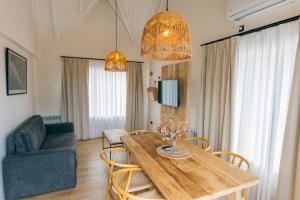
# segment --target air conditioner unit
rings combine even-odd
[[[228,0],[228,16],[230,20],[234,21],[238,21],[244,18],[270,9],[276,7],[280,7],[294,2],[298,0]]]

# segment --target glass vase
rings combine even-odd
[[[176,135],[172,137],[171,142],[171,144],[173,151],[176,151],[178,146],[178,142],[179,136],[177,133]]]

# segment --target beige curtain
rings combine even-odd
[[[277,200],[300,200],[300,42],[298,42],[298,47],[296,61],[293,78],[287,119],[284,138],[279,175]]]
[[[84,59],[63,58],[62,81],[62,88],[61,111],[61,115],[62,121],[69,122],[73,122],[77,139],[88,139],[90,134],[89,133],[89,110],[88,87],[89,65],[89,60]]]
[[[141,129],[143,129],[144,123],[144,99],[143,86],[143,82],[142,63],[129,62],[128,70],[127,75],[127,88],[126,109],[126,130],[129,131]]]
[[[236,40],[234,38],[204,46],[202,49],[202,59],[201,74],[199,116],[199,132],[201,136],[209,139],[212,144],[212,148],[214,151],[219,150],[230,150],[231,133],[232,111],[232,79],[236,48]]]

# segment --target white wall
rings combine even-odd
[[[186,18],[190,25],[192,48],[192,54],[190,74],[189,91],[189,116],[190,128],[196,129],[198,124],[197,115],[199,113],[198,106],[199,88],[200,80],[199,82],[201,61],[201,44],[228,36],[237,33],[239,25],[244,24],[247,31],[248,30],[254,28],[284,19],[295,16],[300,14],[300,1],[294,4],[268,11],[263,13],[246,19],[238,23],[234,23],[227,19],[227,5],[226,1],[214,0],[200,0],[202,1],[188,0],[184,1],[178,0],[173,0],[169,2],[170,6],[169,5],[170,10],[175,11],[179,13]],[[160,108],[159,103],[151,102],[149,106],[149,121],[159,122]],[[157,78],[160,73],[161,66],[168,64],[161,62],[152,62],[150,70],[157,75],[153,78]],[[153,130],[156,126],[150,126]]]
[[[5,143],[7,135],[23,121],[35,113],[34,108],[34,84],[33,75],[34,55],[37,49],[37,44],[35,27],[30,3],[29,1],[9,0],[1,0],[0,3],[0,73],[0,160],[1,158],[0,167],[1,170],[0,175],[0,199],[4,199],[2,175],[2,160],[6,153],[6,147]],[[28,59],[27,67],[28,93],[23,95],[6,96],[5,58],[5,48],[8,47],[22,55]]]
[[[36,30],[31,4],[28,0],[24,1],[14,0],[0,0],[0,34],[3,36],[8,37],[24,47],[31,52],[35,54],[37,51],[37,37]]]
[[[158,125],[159,125],[160,121],[160,104],[157,103],[157,101],[149,101],[148,112],[148,121],[147,126],[148,124],[148,129],[153,130],[155,130]],[[161,65],[153,62],[151,62],[150,65],[150,70],[152,74],[152,76],[150,76],[148,87],[152,86],[153,87],[157,87],[157,84],[160,79],[161,73]]]
[[[61,69],[62,69],[60,56],[64,55],[67,56],[90,57],[95,58],[105,58],[107,54],[115,48],[115,22],[114,13],[111,8],[107,3],[103,2],[96,5],[87,15],[77,28],[72,32],[60,39],[54,39],[52,35],[41,34],[40,39],[39,57],[37,63],[38,67],[36,73],[37,85],[36,108],[38,113],[46,116],[51,115],[58,115],[60,112],[61,88]],[[119,50],[125,53],[128,60],[140,60],[139,54],[138,50],[130,39],[127,32],[119,21],[118,46]]]

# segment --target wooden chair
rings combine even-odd
[[[203,151],[209,151],[211,149],[211,145],[210,142],[206,139],[199,137],[190,137],[186,138],[183,140],[191,142],[193,144],[201,147]]]
[[[212,154],[224,159],[234,165],[247,172],[248,173],[250,173],[250,164],[243,156],[227,151],[220,151],[218,152],[213,152]],[[242,192],[242,196],[243,200],[247,200],[247,189],[244,189]],[[243,163],[245,167],[244,169],[243,167]]]
[[[141,136],[145,134],[151,133],[151,131],[149,130],[135,130],[130,132],[127,134],[132,135]],[[129,152],[129,156],[131,163],[136,163],[134,156]]]
[[[126,168],[118,170],[113,173],[112,183],[114,188],[116,188],[117,194],[117,199],[120,200],[164,200],[164,198],[159,194],[157,190],[154,189],[150,191],[138,194],[133,194],[133,193],[129,191],[130,186],[132,182],[132,179],[135,173],[139,173],[143,170],[139,167],[135,167],[133,168]]]
[[[152,132],[148,130],[136,130],[128,133],[130,135],[139,135],[137,136],[142,135]]]
[[[101,159],[103,160],[106,165],[108,173],[107,186],[106,200],[114,199],[113,196],[113,191],[116,189],[112,187],[112,177],[113,173],[116,169],[125,168],[136,168],[140,167],[138,165],[130,164],[129,163],[128,149],[123,147],[116,147],[114,148],[107,148],[101,151],[100,154]],[[133,178],[132,183],[130,188],[128,188],[128,191],[132,192],[136,192],[145,190],[153,187],[150,180],[149,180],[145,174],[141,172],[142,173],[135,173],[135,176],[131,178]],[[126,153],[125,157],[120,154],[124,153],[122,154]],[[113,156],[108,156],[108,154],[110,154]],[[122,161],[120,160],[123,159]]]

